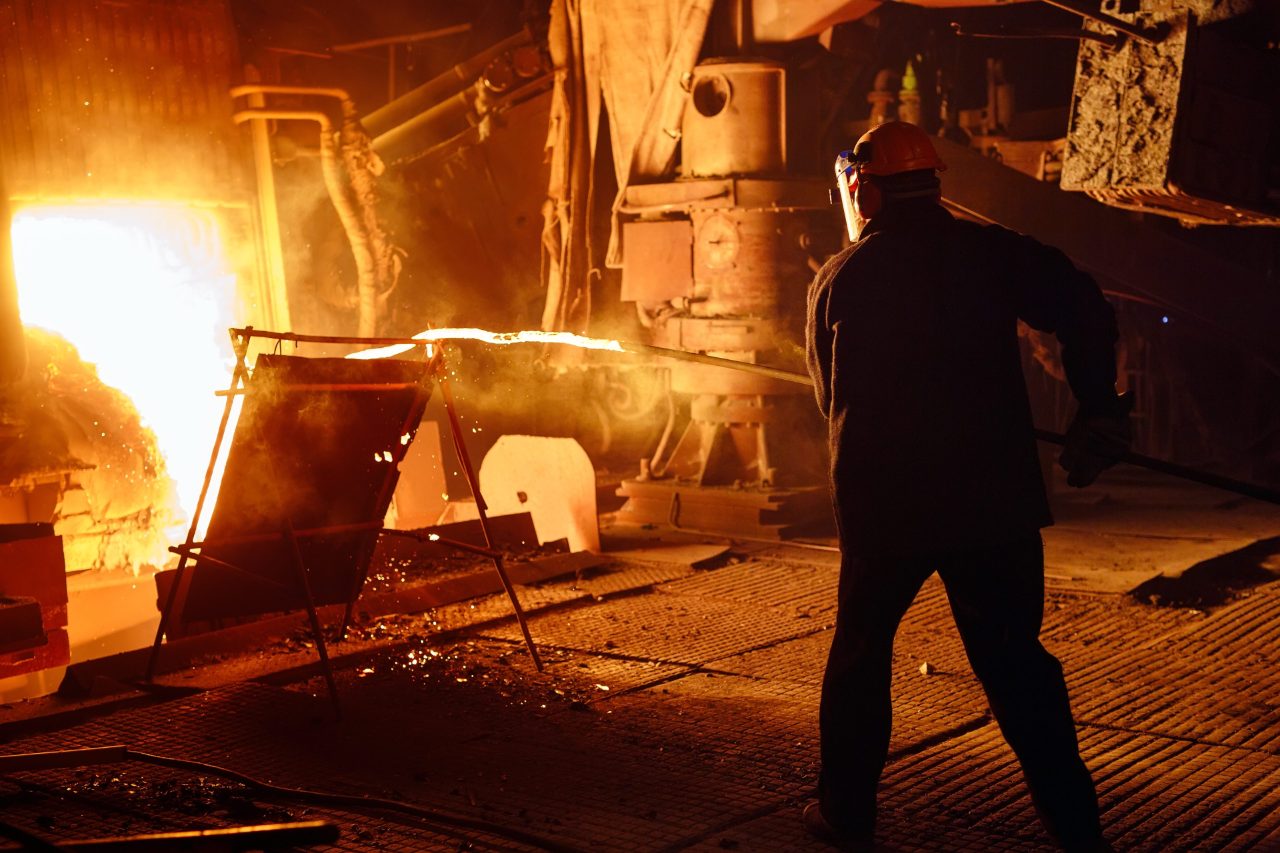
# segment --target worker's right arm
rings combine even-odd
[[[806,357],[808,372],[813,382],[817,404],[824,417],[830,417],[832,396],[831,391],[834,331],[828,324],[832,281],[835,277],[831,260],[816,275],[808,291],[806,318]]]

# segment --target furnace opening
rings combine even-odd
[[[226,384],[233,358],[226,330],[236,320],[236,276],[228,258],[217,213],[183,204],[122,202],[110,204],[26,205],[15,211],[13,225],[14,260],[21,312],[25,325],[50,331],[68,341],[85,361],[95,366],[101,382],[124,393],[137,409],[142,425],[153,433],[168,477],[173,480],[173,506],[151,518],[163,531],[131,529],[108,523],[110,518],[93,518],[99,536],[135,536],[158,543],[140,555],[135,549],[92,546],[68,554],[68,569],[97,568],[138,570],[139,565],[104,565],[105,555],[126,553],[158,567],[168,560],[164,547],[180,538],[198,497],[222,404],[210,391]],[[127,467],[112,474],[110,461],[91,460],[97,494],[88,495],[92,511],[108,517],[119,508],[110,491],[129,492],[138,474]],[[90,405],[82,408],[80,428],[109,444],[111,439]],[[121,443],[137,442],[137,434],[120,435]],[[144,448],[122,447],[124,453],[143,453]],[[64,512],[54,517],[64,527],[69,516]]]

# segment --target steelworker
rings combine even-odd
[[[808,294],[807,359],[821,411],[829,423],[832,492],[842,553],[837,622],[822,689],[819,799],[805,807],[803,824],[813,834],[851,849],[870,849],[875,828],[877,784],[887,758],[891,724],[891,654],[896,627],[924,582],[935,570],[941,577],[967,654],[1004,736],[1021,762],[1036,810],[1049,834],[1066,850],[1104,850],[1095,787],[1081,760],[1061,664],[1040,644],[1044,589],[1041,529],[1051,523],[1020,359],[1017,321],[1057,336],[1067,379],[1079,406],[1060,461],[1074,486],[1087,486],[1129,448],[1128,400],[1115,392],[1116,317],[1094,281],[1058,251],[1007,229],[958,220],[942,208],[938,172],[945,168],[927,134],[913,125],[895,121],[873,128],[837,160],[837,176],[852,244],[828,261],[816,276]]]

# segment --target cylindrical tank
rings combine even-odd
[[[693,70],[688,101],[682,123],[682,172],[686,177],[737,176],[780,174],[786,170],[786,127],[785,68],[778,63],[766,60],[735,60],[713,59],[700,64]]]

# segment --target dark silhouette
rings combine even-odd
[[[1039,464],[1018,346],[1017,320],[1058,336],[1067,378],[1080,407],[1061,460],[1073,485],[1086,485],[1128,449],[1127,401],[1115,394],[1115,315],[1095,283],[1060,252],[1007,229],[954,219],[939,203],[938,158],[927,135],[911,125],[896,122],[874,128],[836,165],[854,242],[821,268],[808,295],[807,351],[819,405],[829,424],[832,490],[842,554],[837,625],[822,690],[820,799],[805,810],[809,831],[850,848],[869,848],[874,835],[877,783],[887,756],[891,723],[890,666],[895,629],[925,579],[939,572],[969,658],[1004,735],[1021,762],[1037,810],[1048,832],[1068,850],[1103,850],[1095,789],[1079,752],[1061,665],[1038,641],[1043,611],[1043,555],[1039,529],[1052,523]]]

